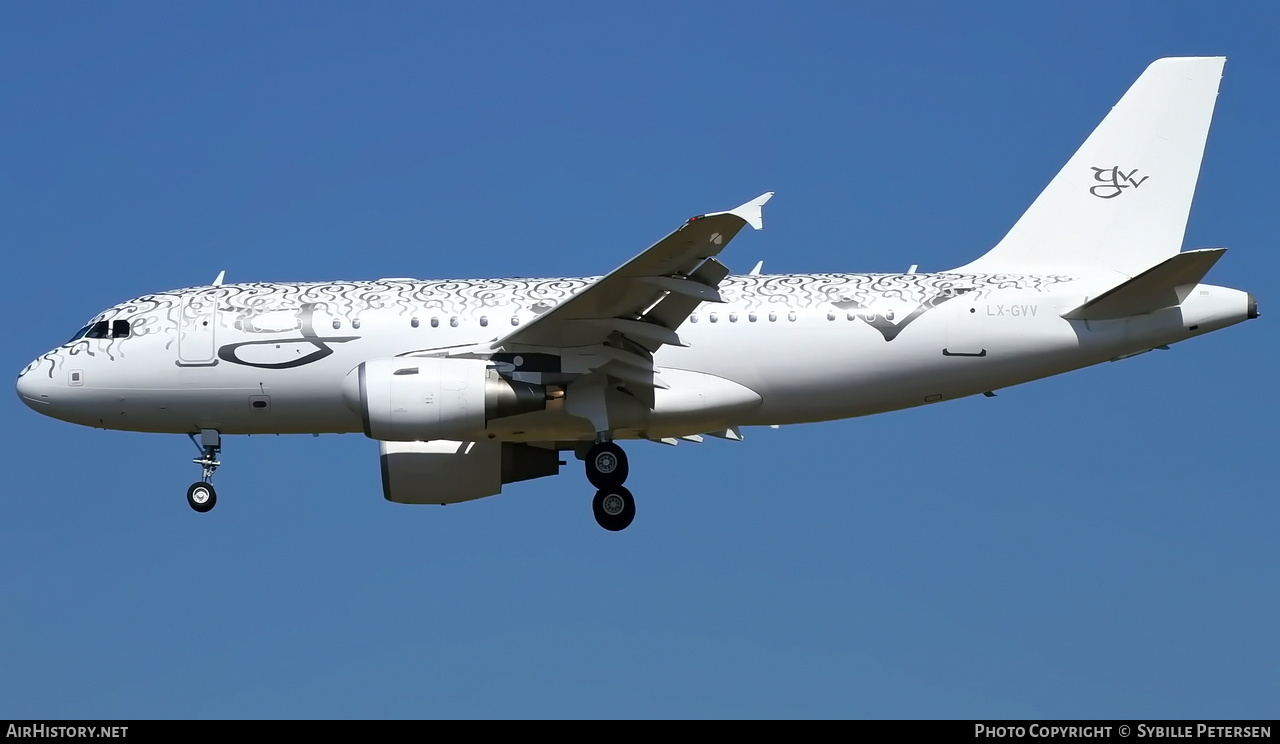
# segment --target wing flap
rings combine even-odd
[[[692,279],[663,276],[641,277],[639,282],[653,285],[669,292],[698,300],[700,302],[712,302],[719,303],[723,301],[716,287],[707,285]]]

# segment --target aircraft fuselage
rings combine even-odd
[[[1065,275],[992,275],[945,273],[730,276],[719,285],[723,303],[702,303],[678,330],[685,347],[665,345],[653,356],[656,373],[683,383],[658,390],[654,408],[615,402],[616,438],[655,438],[696,434],[728,426],[790,424],[862,416],[981,393],[1163,346],[1245,320],[1256,312],[1247,292],[1199,284],[1181,305],[1117,320],[1087,321],[1061,318],[1115,278]],[[97,428],[189,434],[212,428],[226,434],[360,432],[362,418],[343,397],[343,386],[354,367],[375,357],[483,356],[490,343],[592,283],[587,279],[433,281],[400,280],[299,284],[244,284],[194,288],[148,295],[110,308],[89,321],[90,333],[42,354],[21,373],[17,389],[26,403],[46,415]],[[496,419],[474,434],[507,441],[590,441],[596,433],[588,422],[552,405],[548,410]],[[574,348],[509,350],[494,359],[503,372],[554,384],[572,379]],[[544,362],[554,356],[562,366],[547,371]]]

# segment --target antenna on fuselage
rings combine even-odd
[[[214,280],[211,286],[216,287],[222,286],[225,275],[225,270],[219,272],[217,276]]]

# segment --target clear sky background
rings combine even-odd
[[[228,438],[213,513],[194,514],[183,493],[199,473],[186,437],[95,431],[37,416],[11,394],[0,405],[0,718],[320,717],[1147,718],[1280,717],[1277,338],[1280,213],[1280,6],[1273,3],[755,3],[306,3],[8,3],[0,12],[0,217],[6,340],[0,351],[11,377],[106,306],[149,292],[210,282],[221,269],[233,281],[591,275],[607,272],[695,214],[729,208],[770,189],[764,232],[743,234],[721,258],[741,273],[763,258],[767,272],[949,270],[993,246],[1150,61],[1175,54],[1229,57],[1185,247],[1229,246],[1209,280],[1256,293],[1264,317],[1158,352],[979,397],[858,420],[747,431],[745,443],[628,444],[639,516],[625,533],[604,532],[591,517],[591,489],[575,462],[558,477],[514,485],[495,498],[445,508],[392,505],[381,497],[376,444],[360,436]]]

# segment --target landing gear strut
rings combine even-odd
[[[598,489],[593,501],[593,512],[598,524],[609,531],[620,531],[630,525],[635,515],[635,503],[631,492],[622,486],[629,472],[627,457],[622,448],[612,441],[602,440],[593,445],[586,453],[585,462],[587,480]]]
[[[192,509],[201,513],[210,511],[217,503],[216,491],[210,482],[214,473],[221,463],[216,459],[221,450],[220,434],[217,430],[203,429],[200,433],[200,441],[197,445],[202,454],[192,462],[202,467],[202,480],[191,485],[187,492],[187,500]],[[188,435],[196,444],[195,435]]]

